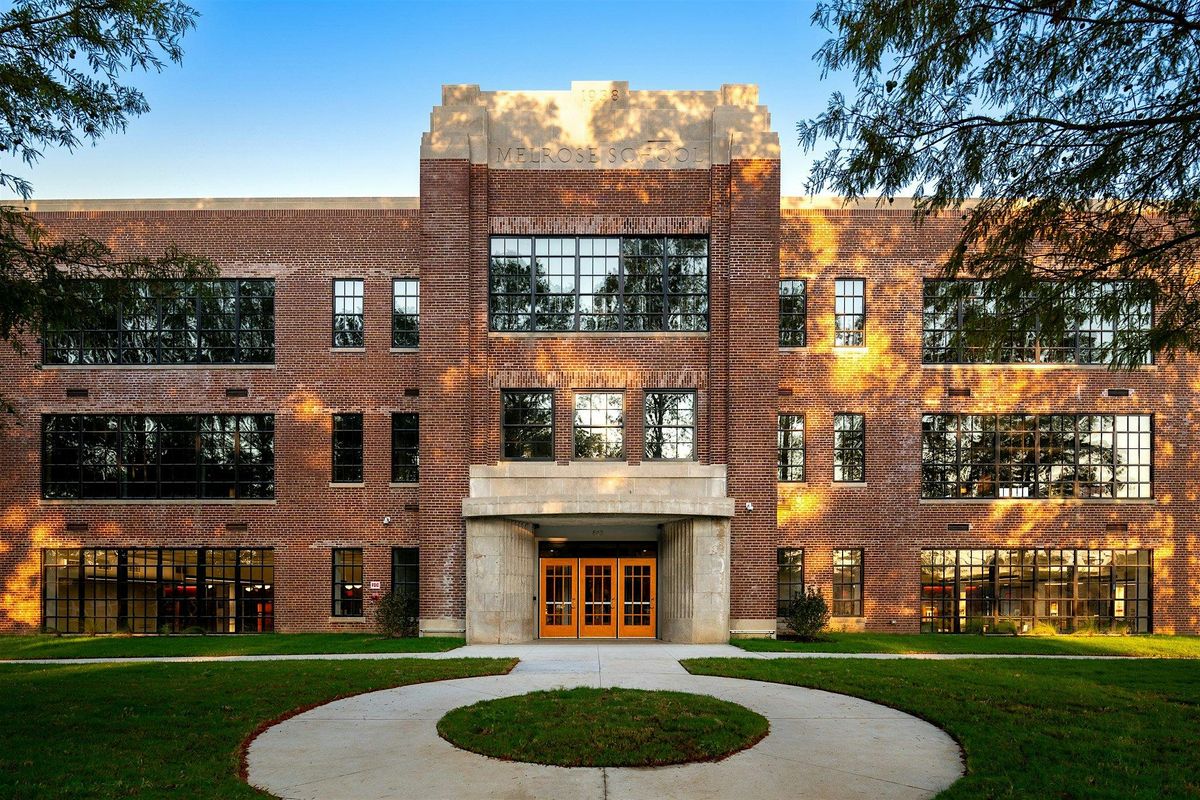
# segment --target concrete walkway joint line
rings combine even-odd
[[[539,643],[531,645],[472,646],[423,658],[515,657],[521,660],[511,674],[412,685],[365,694],[321,706],[272,726],[251,744],[247,757],[250,784],[290,800],[340,800],[347,797],[445,799],[467,798],[585,800],[717,800],[721,798],[812,800],[905,800],[931,797],[963,775],[960,748],[945,732],[920,719],[865,700],[794,686],[688,674],[678,661],[687,657],[768,657],[793,654],[750,654],[727,645]],[[756,745],[718,762],[655,768],[563,768],[498,760],[460,750],[437,736],[436,723],[448,710],[482,700],[554,688],[579,686],[661,689],[707,694],[745,706],[769,718],[771,732]]]

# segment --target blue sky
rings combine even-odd
[[[626,80],[639,89],[706,89],[732,82],[756,82],[783,142],[783,194],[802,194],[808,160],[796,143],[795,122],[820,111],[835,82],[821,83],[812,55],[826,36],[809,23],[813,2],[526,2],[520,3],[424,2],[192,0],[202,17],[185,39],[185,61],[158,74],[134,76],[152,106],[149,114],[133,120],[127,131],[73,152],[52,150],[33,169],[4,165],[33,180],[35,199],[68,198],[304,196],[401,196],[418,194],[418,140],[443,83],[478,83],[485,89],[568,89],[571,80]]]

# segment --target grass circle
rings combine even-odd
[[[451,710],[436,724],[439,736],[467,751],[507,760],[568,767],[645,767],[718,760],[758,743],[769,731],[768,719],[742,706],[709,696],[681,692],[626,689],[577,688],[542,691],[481,702]]]

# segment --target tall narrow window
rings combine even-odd
[[[574,394],[574,457],[581,459],[620,459],[624,457],[623,437],[624,429],[623,401],[625,396],[620,392],[586,392]]]
[[[805,419],[803,415],[791,414],[779,414],[778,419],[778,479],[782,482],[802,482],[806,480],[805,469]]]
[[[506,459],[531,460],[548,460],[554,457],[554,430],[553,391],[506,390],[501,393],[502,419],[502,457]]]
[[[663,391],[652,391],[645,394],[645,458],[649,460],[691,460],[695,458],[696,411],[695,406],[695,392]]]
[[[804,595],[804,550],[799,548],[777,548],[777,615],[781,617],[786,616],[793,600]]]
[[[807,313],[806,280],[781,280],[779,286],[779,346],[784,347],[805,347],[807,343]]]
[[[420,314],[419,283],[418,279],[393,279],[392,348],[416,348],[419,343],[419,324]]]
[[[864,482],[866,478],[865,468],[866,460],[865,419],[863,414],[843,413],[834,415],[833,481],[838,482]]]
[[[833,551],[833,603],[832,612],[833,616],[855,617],[863,616],[863,549],[839,549]]]
[[[419,418],[417,413],[392,413],[392,482],[401,483],[414,483],[419,481]]]
[[[363,415],[359,413],[333,414],[332,427],[332,483],[358,483],[363,481]]]
[[[865,283],[863,279],[847,278],[840,278],[835,281],[835,347],[860,347],[864,345],[864,335],[866,314],[865,303]]]
[[[332,551],[332,615],[336,617],[354,617],[363,615],[363,552],[361,548],[339,548]]]
[[[419,550],[415,547],[393,547],[392,552],[392,578],[391,587],[393,593],[407,596],[414,606],[418,606],[419,594]]]
[[[333,317],[332,322],[333,338],[332,345],[336,348],[359,348],[364,346],[363,304],[364,298],[364,284],[362,279],[338,279],[333,281]]]

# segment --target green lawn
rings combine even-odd
[[[463,645],[462,638],[435,637],[417,638],[383,638],[373,633],[298,633],[294,634],[212,635],[202,636],[56,636],[50,635],[0,636],[0,659],[195,656],[305,654],[443,652]]]
[[[895,707],[938,724],[958,740],[966,752],[968,774],[938,797],[942,800],[994,798],[1053,798],[1086,800],[1126,800],[1200,797],[1200,668],[1186,661],[1050,661],[1027,659],[937,661],[698,659],[683,662],[689,672],[792,684],[848,694]]]
[[[1097,636],[1075,635],[1041,636],[997,636],[934,634],[840,633],[825,633],[822,641],[807,643],[793,641],[760,639],[733,639],[731,643],[750,652],[907,653],[952,653],[1143,656],[1169,658],[1200,658],[1200,636],[1137,635],[1133,636]]]
[[[755,744],[769,732],[768,719],[740,705],[700,694],[615,688],[578,688],[536,692],[482,702],[450,711],[436,725],[440,736],[463,749],[503,759],[568,767],[642,767],[716,760]]]
[[[492,659],[402,660],[377,661],[301,661],[250,663],[162,664],[0,665],[0,797],[33,800],[37,798],[142,798],[185,797],[194,800],[263,797],[238,777],[242,742],[264,723],[291,711],[346,695],[424,681],[502,673],[512,668],[515,660]]]

